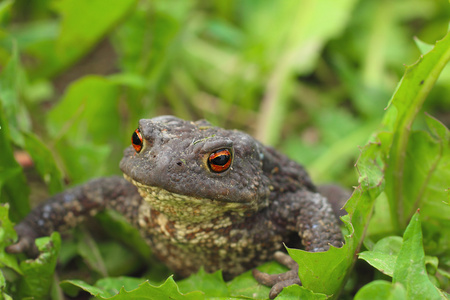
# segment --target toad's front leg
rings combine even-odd
[[[119,177],[111,177],[92,180],[82,185],[73,188],[54,196],[34,209],[15,228],[19,238],[18,242],[6,248],[9,253],[17,253],[26,252],[31,256],[35,256],[38,254],[34,241],[37,237],[48,235],[55,231],[64,231],[75,226],[84,221],[86,217],[93,216],[106,208],[117,210],[126,217],[129,221],[133,220],[139,206],[142,200],[135,187],[123,178]]]
[[[283,205],[283,209],[288,209],[289,211],[281,211],[281,215],[288,215],[288,223],[294,221],[295,227],[295,231],[298,232],[305,250],[312,252],[319,252],[328,250],[331,245],[338,247],[342,246],[343,239],[337,218],[336,218],[330,205],[326,198],[317,193],[303,191],[290,195],[295,198],[289,205]],[[257,270],[253,270],[253,274],[256,280],[260,283],[272,287],[269,296],[272,300],[281,292],[283,288],[295,284],[301,284],[298,274],[298,264],[288,255],[278,251],[273,257],[280,263],[287,266],[290,270],[285,273],[279,274],[269,274],[261,272]]]

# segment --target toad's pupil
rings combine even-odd
[[[208,165],[211,171],[215,172],[216,173],[220,173],[225,171],[230,167],[231,163],[231,157],[232,159],[231,151],[228,149],[220,149],[210,154],[209,158],[208,159]]]
[[[226,164],[230,158],[230,157],[231,156],[222,154],[218,156],[213,159],[212,159],[211,163],[216,165],[220,165],[221,166]]]
[[[136,129],[132,136],[131,141],[132,141],[132,145],[136,152],[138,153],[142,150],[143,142],[142,136],[139,130],[140,129]]]
[[[135,131],[132,136],[132,143],[135,145],[141,145],[142,143],[142,142],[137,132]]]

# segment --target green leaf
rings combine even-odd
[[[65,166],[65,171],[69,173],[73,183],[79,183],[93,177],[102,175],[107,169],[111,174],[118,169],[116,164],[110,166],[107,162],[108,156],[114,144],[114,136],[121,133],[120,121],[118,109],[119,92],[118,87],[107,79],[97,76],[86,76],[71,85],[62,99],[48,115],[48,127],[51,134],[56,140],[55,148],[63,161]]]
[[[40,252],[39,257],[33,260],[31,259],[21,262],[20,265],[23,275],[17,285],[18,289],[17,296],[18,298],[29,297],[35,297],[39,299],[47,297],[48,294],[53,283],[58,254],[61,244],[61,240],[58,233],[54,232],[51,236],[37,239],[36,244]]]
[[[276,300],[295,300],[299,299],[306,300],[324,300],[328,299],[327,295],[323,294],[315,293],[307,289],[302,286],[296,285],[291,285],[283,289],[279,296],[277,296]]]
[[[108,276],[106,267],[97,245],[96,241],[95,241],[87,230],[82,233],[80,231],[76,231],[76,237],[78,241],[77,246],[78,253],[82,257],[92,270],[94,270],[104,277]]]
[[[375,201],[381,192],[384,186],[383,177],[383,170],[381,157],[384,150],[381,144],[376,138],[377,142],[371,142],[363,147],[357,163],[357,168],[359,172],[359,185],[355,190],[353,194],[344,207],[348,214],[343,220],[346,225],[350,235],[345,237],[345,244],[340,248],[331,247],[327,252],[313,253],[295,249],[288,249],[289,254],[299,265],[299,276],[302,282],[303,286],[317,293],[322,293],[328,295],[333,295],[337,294],[344,282],[348,273],[354,262],[355,256],[359,251],[363,242]],[[384,138],[380,134],[377,139]]]
[[[370,221],[369,226],[367,230],[367,235],[370,237],[375,237],[375,241],[381,237],[388,236],[394,233],[394,228],[393,230],[391,219],[388,200],[385,193],[383,192],[377,198],[375,202],[374,211]],[[366,238],[365,243],[370,242]],[[382,226],[379,225],[382,224]]]
[[[427,124],[433,136],[439,150],[437,150],[433,153],[427,153],[426,156],[431,156],[435,153],[434,163],[430,169],[430,173],[427,174],[427,186],[423,190],[423,195],[420,204],[421,214],[425,217],[429,218],[434,221],[438,221],[437,225],[450,224],[450,208],[448,195],[449,183],[447,179],[450,178],[450,132],[447,127],[437,120],[430,116],[426,116],[426,120]],[[440,229],[444,237],[450,235],[450,229],[447,225]]]
[[[93,286],[81,280],[65,280],[60,283],[61,287],[66,294],[72,297],[76,297],[78,294],[80,290],[86,291],[87,292],[96,297],[101,297],[106,298],[111,297],[115,295],[114,293],[110,293],[103,288]]]
[[[10,217],[14,222],[24,217],[29,211],[30,207],[28,201],[29,190],[22,169],[14,158],[12,145],[23,145],[24,143],[20,128],[25,127],[27,118],[26,113],[19,118],[18,117],[21,113],[20,93],[23,88],[25,77],[22,69],[16,47],[13,47],[12,54],[7,63],[0,73],[0,147],[1,151],[0,160],[0,203],[9,203],[11,208]]]
[[[13,142],[17,145],[23,145],[23,139],[20,133],[21,128],[27,127],[28,123],[28,115],[22,110],[21,99],[22,92],[25,87],[25,74],[20,62],[19,55],[17,48],[13,43],[12,53],[9,59],[0,73],[0,103],[2,104],[4,116],[1,118],[5,121],[8,121],[11,134],[14,137]]]
[[[375,300],[401,300],[412,299],[407,297],[406,291],[402,284],[399,283],[393,284],[389,282],[381,280],[375,280],[364,286],[358,291],[353,300],[364,300],[368,299]]]
[[[109,234],[135,250],[135,251],[139,253],[142,258],[150,258],[152,253],[150,248],[148,244],[143,240],[141,235],[138,229],[134,227],[127,221],[125,217],[116,211],[112,210],[106,210],[106,211],[99,213],[96,217],[100,222],[105,231],[109,233]],[[168,277],[165,275],[164,279]]]
[[[183,293],[194,291],[201,291],[205,293],[205,297],[229,297],[229,292],[227,286],[223,279],[221,270],[211,274],[206,273],[202,267],[196,274],[192,275],[188,278],[178,282],[177,283],[179,287],[180,291],[185,292]]]
[[[445,198],[445,190],[448,186],[448,182],[443,178],[450,176],[450,172],[448,168],[450,161],[450,155],[448,139],[442,140],[433,139],[428,133],[421,131],[417,131],[410,134],[409,143],[407,148],[404,171],[404,185],[409,187],[403,191],[404,199],[403,208],[405,212],[409,212],[408,219],[411,217],[412,213],[415,209],[420,208],[423,216],[430,217],[436,220],[440,220],[450,221],[450,207],[443,202]]]
[[[5,0],[4,2],[3,0],[1,4],[0,2],[0,24],[3,20],[3,19],[8,12],[9,12],[14,1],[15,0]]]
[[[375,244],[373,251],[365,251],[358,254],[359,258],[364,260],[377,269],[381,272],[387,275],[392,277],[394,273],[395,264],[397,257],[399,251],[403,240],[399,237],[394,236],[390,236],[382,239]]]
[[[13,243],[17,239],[17,235],[14,229],[13,224],[9,219],[8,215],[9,213],[9,204],[2,204],[0,207],[0,225],[1,223],[0,230],[0,266],[4,266],[8,267],[12,269],[17,273],[22,274],[22,272],[18,264],[16,257],[12,254],[5,252],[5,247]]]
[[[285,1],[280,3],[270,2],[262,2],[253,9],[246,23],[247,29],[252,34],[248,40],[261,44],[260,49],[265,49],[264,55],[260,55],[260,59],[273,64],[271,73],[266,75],[268,79],[265,88],[265,96],[261,105],[261,110],[258,120],[256,137],[266,144],[275,144],[279,141],[281,128],[287,110],[289,97],[293,90],[296,75],[308,73],[313,68],[326,41],[338,35],[345,27],[349,19],[350,13],[357,1],[349,0],[330,1],[324,0],[311,2]],[[277,23],[276,27],[272,26],[274,18]]]
[[[108,274],[111,276],[120,276],[126,274],[135,274],[137,271],[145,269],[149,266],[151,267],[146,274],[146,278],[152,279],[152,282],[161,282],[156,279],[159,278],[166,279],[173,272],[168,271],[166,267],[153,256],[145,257],[138,255],[137,251],[131,246],[126,246],[122,243],[123,239],[118,239],[117,241],[114,235],[114,239],[105,241],[98,242],[98,246]],[[147,263],[150,259],[154,259],[155,263]],[[157,266],[163,269],[162,272]],[[140,241],[145,241],[142,237]]]
[[[95,285],[96,286],[108,292],[112,296],[118,293],[122,287],[123,288],[128,291],[130,291],[138,288],[142,283],[146,281],[145,279],[132,277],[120,276],[122,277],[111,277],[103,278],[97,281]]]
[[[204,299],[203,293],[199,292],[193,292],[186,294],[181,294],[175,282],[171,276],[160,286],[156,287],[151,285],[147,282],[145,282],[136,289],[128,292],[122,288],[119,293],[119,294],[109,299],[112,300],[125,300],[134,299],[138,300],[155,299],[170,299],[191,300]]]
[[[88,0],[67,0],[55,2],[55,7],[62,17],[61,32],[59,39],[57,41],[57,48],[59,52],[69,56],[75,56],[82,49],[90,48],[92,44],[99,40],[103,35],[120,21],[136,3],[136,0],[120,0],[98,1],[93,2]]]
[[[228,287],[231,295],[237,297],[264,299],[268,297],[270,291],[269,287],[262,285],[257,282],[253,276],[251,271],[248,271],[234,278],[228,283]],[[287,272],[287,268],[275,262],[270,262],[262,265],[257,268],[261,271],[270,274],[275,274]]]
[[[386,193],[389,200],[392,218],[394,223],[394,227],[398,230],[405,228],[409,217],[416,208],[409,202],[417,199],[408,199],[405,193],[409,188],[405,183],[405,176],[408,175],[406,168],[411,161],[406,154],[411,135],[411,127],[426,98],[437,79],[440,73],[450,58],[450,34],[447,34],[441,41],[437,42],[433,49],[421,57],[418,62],[411,66],[407,67],[405,73],[390,102],[389,110],[383,122],[386,128],[392,129],[394,135],[392,141],[386,163],[390,167],[386,169]]]
[[[27,132],[23,132],[25,143],[25,149],[30,155],[33,161],[34,166],[48,187],[50,194],[54,194],[61,191],[63,187],[61,173],[56,164],[54,158],[53,160],[53,155],[49,149],[37,136],[32,133]]]
[[[303,286],[316,292],[331,295],[336,294],[344,281],[347,269],[352,264],[351,256],[347,255],[349,251],[349,247],[346,245],[340,248],[331,247],[327,252],[313,253],[301,250],[287,248],[290,255],[299,265],[299,276]]]
[[[437,271],[439,263],[439,259],[437,257],[433,256],[425,256],[425,263],[428,275],[429,274],[435,274]]]
[[[0,104],[0,148],[2,152],[0,156],[0,199],[2,203],[9,203],[11,207],[10,215],[12,220],[18,220],[24,217],[29,212],[30,208],[28,200],[28,194],[29,190],[22,169],[16,161],[14,157],[12,147],[10,141],[13,137],[10,136],[9,125],[3,110],[1,103]]]
[[[401,283],[406,289],[407,299],[435,299],[444,298],[443,294],[432,284],[428,277],[425,266],[425,256],[422,243],[422,232],[419,212],[417,212],[412,218],[403,236],[403,243],[399,254],[396,263],[393,278],[393,283]]]
[[[433,44],[429,44],[421,40],[417,37],[416,38],[415,36],[414,41],[422,54],[424,54],[430,51],[434,48],[434,46]]]
[[[176,299],[191,300],[204,299],[202,292],[193,292],[185,294],[181,293],[172,277],[169,277],[161,286],[152,286],[146,281],[140,284],[136,287],[137,280],[143,281],[139,279],[133,279],[125,277],[115,279],[105,279],[97,283],[95,287],[78,280],[72,280],[64,281],[62,285],[64,290],[71,293],[71,295],[75,295],[80,288],[94,296],[96,299],[127,300],[136,299],[140,300],[151,299]],[[110,293],[111,289],[118,291],[116,295]],[[126,290],[130,288],[130,292]]]
[[[12,300],[12,297],[5,293],[6,283],[4,276],[2,271],[0,269],[0,299],[5,300]]]
[[[14,229],[13,223],[9,220],[8,216],[9,212],[9,204],[7,203],[0,205],[0,246],[4,248],[5,247],[11,244],[17,239],[17,235]]]
[[[70,85],[64,96],[49,114],[49,131],[55,138],[59,138],[63,135],[70,135],[70,138],[78,142],[85,140],[86,136],[91,139],[95,136],[95,142],[102,143],[108,140],[109,134],[102,134],[100,133],[119,132],[120,128],[118,113],[118,98],[119,94],[118,87],[108,79],[98,76],[91,75],[81,78]]]
[[[56,10],[60,15],[62,20],[59,32],[60,33],[56,40],[45,40],[37,44],[31,49],[34,56],[38,57],[40,63],[35,66],[34,71],[34,77],[44,77],[53,76],[55,73],[64,69],[82,57],[126,16],[137,1],[135,0],[114,0],[108,1],[102,0],[98,1],[80,0],[67,0],[52,2]]]

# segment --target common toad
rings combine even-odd
[[[286,255],[276,251],[284,249],[283,243],[292,247],[302,247],[311,252],[324,251],[331,245],[338,247],[342,245],[342,237],[338,222],[327,199],[318,192],[303,167],[271,148],[263,145],[244,132],[214,127],[204,119],[196,122],[185,121],[172,116],[162,116],[157,118],[140,120],[139,127],[132,135],[132,145],[125,149],[120,165],[125,179],[118,177],[96,179],[56,195],[35,209],[16,227],[19,237],[18,243],[7,248],[11,252],[22,252],[32,247],[35,238],[56,231],[62,231],[74,226],[104,209],[114,209],[123,214],[132,225],[138,228],[158,258],[183,277],[196,272],[202,265],[208,273],[222,268],[225,278],[230,278],[274,258],[294,269],[284,276],[270,275],[254,271],[255,278],[263,284],[274,285],[270,296],[275,297],[285,285],[300,283],[297,274],[297,264]]]

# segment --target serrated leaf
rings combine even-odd
[[[49,237],[40,238],[35,241],[41,254],[35,259],[29,259],[20,263],[20,269],[22,270],[23,274],[18,284],[17,298],[30,297],[35,297],[39,299],[47,297],[50,291],[51,285],[53,284],[55,268],[56,268],[57,258],[61,244],[61,239],[58,233],[55,232]]]
[[[350,247],[346,245],[341,248],[332,247],[326,252],[314,253],[296,249],[288,249],[289,254],[299,265],[299,276],[303,286],[316,292],[331,295],[335,294],[344,280],[347,268],[348,268],[352,261],[351,256],[347,255],[349,248]]]
[[[416,45],[419,49],[422,54],[424,54],[430,51],[434,48],[434,46],[433,44],[429,44],[421,40],[417,37],[416,38],[415,36],[414,41]]]
[[[211,274],[205,272],[205,271],[202,267],[197,273],[192,275],[185,279],[178,282],[177,283],[179,287],[180,291],[185,292],[197,291],[201,291],[205,293],[205,297],[226,297],[230,296],[227,285],[223,279],[221,270]]]
[[[134,299],[138,300],[157,299],[165,299],[196,300],[200,300],[205,298],[202,292],[192,292],[185,294],[180,293],[177,285],[171,276],[161,285],[156,287],[151,285],[147,282],[145,282],[136,289],[129,292],[122,288],[119,293],[119,294],[111,298],[111,300],[129,300]]]
[[[394,284],[386,281],[380,280],[375,280],[364,286],[359,290],[355,296],[354,300],[364,300],[368,299],[375,300],[405,300],[411,298],[407,298],[406,291],[404,287],[400,283]]]
[[[172,277],[169,277],[161,286],[152,286],[149,282],[142,279],[127,277],[120,277],[118,278],[105,278],[100,280],[93,286],[81,280],[66,280],[61,283],[62,288],[70,295],[76,295],[80,289],[81,289],[89,293],[97,299],[104,300],[104,299],[115,300],[129,300],[136,299],[140,300],[153,299],[169,299],[192,300],[200,300],[205,298],[202,292],[192,292],[184,294],[180,292],[178,287]]]
[[[328,296],[324,294],[315,293],[301,286],[297,285],[292,285],[282,289],[282,291],[276,299],[279,300],[295,300],[299,299],[306,300],[324,300],[328,299]]]
[[[118,293],[122,287],[126,290],[130,291],[135,289],[139,287],[142,283],[146,281],[145,279],[133,277],[122,276],[120,277],[111,277],[103,278],[99,280],[95,283],[95,286],[101,288],[109,293],[109,294],[114,295]]]
[[[400,283],[405,287],[406,291],[407,299],[438,299],[443,298],[443,294],[432,284],[428,277],[425,266],[425,256],[422,243],[422,234],[420,218],[420,214],[417,212],[412,218],[408,226],[405,231],[403,238],[403,243],[396,262],[393,279],[393,283]]]
[[[415,175],[407,173],[406,167],[413,161],[405,155],[407,151],[411,135],[411,127],[427,96],[438,78],[440,73],[450,59],[450,34],[447,34],[442,40],[437,42],[432,50],[426,54],[421,56],[418,62],[411,66],[407,67],[405,73],[390,102],[389,110],[396,111],[389,113],[383,122],[385,126],[393,131],[393,138],[390,147],[389,153],[386,157],[386,164],[390,167],[386,169],[386,193],[388,197],[390,205],[390,209],[395,228],[398,231],[406,227],[408,219],[415,210],[414,203],[417,199],[409,199],[406,195],[408,188],[405,182],[405,175]]]

